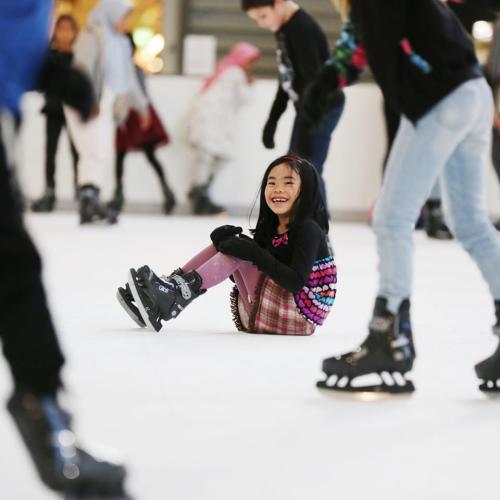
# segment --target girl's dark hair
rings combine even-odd
[[[52,37],[52,41],[54,40],[55,32],[61,22],[68,22],[72,25],[73,29],[75,32],[75,38],[78,33],[79,29],[79,27],[78,23],[76,20],[72,15],[68,14],[64,14],[60,16],[59,16],[56,21],[54,27],[54,33]]]
[[[275,234],[280,221],[277,216],[268,206],[265,197],[265,190],[269,174],[274,167],[282,164],[286,164],[296,172],[301,178],[301,185],[299,195],[292,208],[288,229],[291,230],[306,219],[311,219],[317,222],[320,227],[328,234],[329,226],[328,218],[320,190],[320,180],[318,172],[310,162],[295,155],[286,155],[278,158],[271,163],[267,168],[264,174],[260,189],[260,202],[259,213],[257,223],[255,228],[252,232],[256,241],[262,245],[266,245]]]
[[[246,12],[247,11],[254,8],[273,6],[274,6],[275,2],[275,0],[241,0],[241,9]]]

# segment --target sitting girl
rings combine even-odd
[[[193,299],[230,277],[236,284],[232,293],[232,311],[237,329],[248,332],[290,335],[311,335],[317,326],[322,325],[329,313],[336,295],[336,269],[328,237],[329,225],[319,188],[320,184],[317,172],[310,163],[296,156],[283,156],[272,162],[265,172],[261,187],[259,218],[252,238],[242,234],[242,228],[228,225],[217,228],[211,233],[212,244],[169,276],[160,278],[147,265],[129,272],[128,285],[118,289],[118,300],[136,323],[160,331],[163,322],[176,317]]]

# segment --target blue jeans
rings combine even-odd
[[[319,126],[308,132],[308,127],[304,124],[299,112],[297,115],[294,122],[289,150],[289,154],[295,154],[309,160],[314,166],[318,172],[320,177],[320,190],[327,212],[328,208],[325,184],[322,174],[324,165],[327,158],[332,134],[336,127],[341,117],[345,104],[345,95],[341,91],[335,106],[325,114],[323,116]]]
[[[464,83],[444,98],[413,126],[407,119],[403,118],[389,158],[380,197],[377,203],[374,216],[374,229],[377,240],[380,279],[378,295],[387,298],[389,310],[395,313],[403,299],[410,297],[412,284],[413,228],[420,209],[438,179],[441,186],[449,227],[456,238],[476,262],[495,300],[500,299],[500,237],[488,218],[485,196],[485,173],[489,149],[493,108],[491,91],[484,79],[478,78]]]

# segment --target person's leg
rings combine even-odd
[[[41,263],[40,258],[30,238],[22,225],[21,218],[9,187],[9,178],[6,152],[0,140],[0,276],[0,334],[2,338],[4,355],[9,363],[16,385],[25,386],[39,393],[54,394],[61,385],[60,373],[64,360],[47,306],[45,294],[41,281]]]
[[[123,189],[124,164],[125,158],[127,153],[126,149],[121,151],[117,151],[115,161],[115,176],[116,188]]]
[[[392,313],[396,313],[402,301],[410,296],[412,283],[413,228],[419,212],[437,180],[441,170],[452,153],[471,127],[470,120],[475,119],[475,95],[468,84],[464,84],[443,100],[423,117],[414,127],[407,119],[403,119],[390,155],[380,196],[375,210],[374,229],[377,239],[380,281],[378,295],[388,299],[388,308]]]
[[[243,261],[233,275],[235,282],[240,294],[240,295],[248,311],[255,301],[255,294],[260,276],[260,273],[257,267],[253,264],[249,262]]]
[[[218,168],[219,159],[211,153],[202,149],[198,148],[194,166],[194,179],[193,184],[188,196],[191,201],[193,213],[199,215],[205,215],[216,214],[224,212],[224,208],[212,202],[209,195],[208,191],[215,172]]]
[[[158,177],[160,181],[165,200],[164,203],[164,213],[170,213],[176,205],[176,201],[175,196],[168,184],[163,168],[156,155],[155,151],[155,147],[153,143],[148,143],[143,145],[143,150],[149,163],[150,163]]]
[[[448,211],[451,228],[457,239],[476,262],[485,280],[488,284],[494,300],[500,300],[500,236],[489,220],[486,201],[485,184],[486,166],[488,162],[490,140],[489,121],[492,114],[492,108],[490,91],[486,84],[482,85],[476,85],[477,105],[478,110],[473,128],[456,148],[446,165],[443,176],[444,198]]]
[[[492,160],[495,171],[497,176],[500,182],[500,131],[494,128],[492,132]]]
[[[200,267],[209,260],[217,254],[218,252],[214,245],[211,244],[197,254],[186,263],[181,268],[183,272],[187,272],[195,270]]]
[[[342,91],[335,107],[324,115],[319,127],[313,132],[310,138],[311,142],[311,147],[310,160],[320,175],[320,190],[328,213],[327,196],[325,182],[323,176],[323,167],[328,155],[332,134],[336,127],[342,115],[345,104],[345,97]]]
[[[401,119],[401,115],[398,111],[394,111],[384,98],[384,107],[383,105],[385,122],[387,137],[387,146],[386,153],[384,159],[382,171],[384,174],[389,157],[391,149],[398,131]]]
[[[55,185],[55,180],[56,156],[59,139],[64,123],[60,118],[49,115],[46,116],[46,155],[45,159],[46,171],[46,187],[54,189]]]

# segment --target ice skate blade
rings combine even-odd
[[[128,315],[140,328],[145,329],[146,325],[141,316],[140,312],[138,310],[138,315],[134,313],[125,300],[120,292],[119,288],[116,293],[116,297],[119,303]]]
[[[137,284],[135,278],[136,274],[134,269],[130,269],[128,277],[128,283],[135,302],[139,310],[143,320],[145,322],[146,328],[152,331],[159,332],[161,328],[156,329],[151,321],[142,301],[139,293],[137,289]]]
[[[383,383],[378,385],[364,386],[353,386],[349,384],[344,386],[340,386],[336,384],[332,385],[328,385],[327,380],[317,381],[317,387],[322,390],[326,390],[335,393],[355,396],[361,399],[378,399],[377,396],[407,395],[411,394],[415,391],[415,387],[412,381],[407,381],[404,385],[394,384],[396,385],[391,385]]]
[[[95,495],[85,495],[63,494],[62,497],[63,500],[133,500],[132,496],[124,495],[109,496]]]
[[[493,397],[500,396],[500,380],[499,382],[493,381],[484,381],[479,385],[479,390]]]

